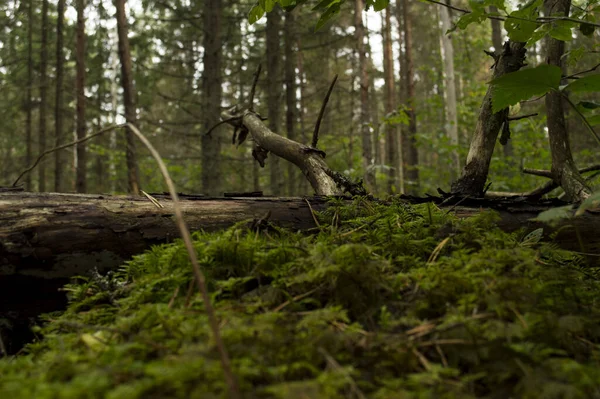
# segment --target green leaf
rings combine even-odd
[[[542,65],[535,68],[527,69],[507,74],[491,81],[492,89],[492,110],[494,113],[536,95],[542,95],[553,89],[558,89],[562,72],[559,67],[551,65]]]
[[[264,4],[264,8],[267,13],[272,11],[276,3],[275,0],[264,0],[265,6]]]
[[[315,30],[319,30],[321,28],[329,21],[334,17],[340,12],[340,3],[336,2],[327,9],[321,16],[318,21],[316,25]]]
[[[548,34],[551,28],[550,24],[543,24],[536,29],[528,40],[527,43],[527,47],[531,46],[540,40]]]
[[[600,191],[594,193],[589,197],[585,200],[582,203],[577,210],[575,214],[575,216],[579,216],[585,213],[585,211],[590,210],[588,209],[596,210],[600,209]]]
[[[380,11],[384,9],[388,6],[389,2],[389,0],[369,0],[368,3],[372,5],[374,10],[376,11]]]
[[[296,5],[296,4],[295,0],[278,0],[278,2],[281,6],[282,7],[287,9],[288,7],[292,7]]]
[[[587,37],[591,37],[594,33],[595,29],[595,26],[589,23],[583,22],[579,24],[579,29],[582,34]],[[595,22],[595,18],[593,14],[587,13],[584,19],[588,22],[594,23]]]
[[[536,244],[540,241],[543,236],[543,228],[538,228],[525,236],[519,245],[527,247],[532,246]]]
[[[600,92],[600,74],[592,74],[594,75],[589,75],[582,78],[578,79],[566,86],[566,90],[569,90],[573,92]]]
[[[569,21],[556,21],[551,24],[552,26],[551,31],[550,29],[549,35],[554,38],[561,41],[570,41],[573,39],[572,34],[572,28],[576,26],[575,24]]]
[[[326,10],[336,3],[339,3],[340,0],[322,0],[312,8],[313,11]]]
[[[537,9],[542,4],[542,0],[532,0],[519,9],[509,14],[509,16],[506,20],[504,26],[511,40],[519,42],[527,42],[531,37],[540,24],[535,19],[537,16]]]
[[[592,116],[589,117],[586,117],[586,119],[591,126],[593,126],[600,125],[600,114]]]
[[[458,21],[456,22],[456,26],[461,29],[466,29],[470,24],[475,23],[479,23],[485,20],[486,18],[485,14],[482,12],[478,12],[474,11],[472,12],[464,15],[460,17]]]
[[[542,212],[535,218],[533,220],[547,224],[551,226],[557,225],[560,221],[564,219],[571,218],[573,213],[571,204],[567,206],[553,208],[549,210]]]
[[[258,4],[257,4],[250,10],[248,18],[250,24],[253,24],[257,22],[263,16],[265,12],[263,8]]]
[[[534,32],[538,27],[538,23],[534,20],[530,20],[528,13],[519,10],[510,14],[506,20],[504,26],[510,39],[517,42],[527,42],[532,36]]]
[[[600,104],[598,103],[593,102],[589,101],[581,101],[576,105],[579,107],[587,110],[591,110],[595,109],[600,108]]]

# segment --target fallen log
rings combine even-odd
[[[0,194],[0,276],[17,275],[47,278],[67,278],[76,275],[85,275],[92,267],[102,271],[113,269],[131,257],[154,245],[171,241],[178,238],[172,203],[166,195],[156,195],[160,208],[145,197],[73,194],[9,192]],[[190,230],[216,231],[242,221],[268,217],[269,221],[281,226],[303,230],[316,226],[310,210],[321,211],[327,206],[327,199],[322,197],[296,198],[263,197],[259,198],[208,198],[201,196],[181,195],[181,204]],[[540,212],[549,209],[556,204],[552,202],[536,204],[514,201],[470,200],[446,207],[458,216],[465,217],[478,213],[482,207],[494,207],[501,216],[500,227],[509,232],[524,227],[532,229],[542,225],[529,221]],[[556,239],[563,247],[583,252],[600,253],[600,217],[596,214],[588,213],[582,217],[564,222],[558,227],[560,231]],[[407,201],[422,202],[422,199],[405,197]],[[547,228],[546,233],[554,230]]]
[[[179,237],[174,218],[173,204],[167,195],[153,195],[158,201],[158,206],[145,197],[69,194],[12,192],[0,192],[0,327],[0,343],[4,343],[6,353],[14,353],[33,338],[30,328],[39,314],[62,309],[66,304],[65,294],[58,290],[75,275],[86,275],[95,268],[101,273],[116,268],[131,257],[154,245],[171,241]],[[191,230],[213,231],[223,229],[242,221],[267,220],[277,225],[299,230],[314,228],[315,222],[310,210],[321,211],[327,207],[327,199],[322,197],[294,198],[259,197],[207,198],[202,196],[182,195],[180,201],[186,221]],[[445,205],[439,197],[421,198],[404,197],[406,201],[416,203],[427,201],[433,202],[463,218],[479,213],[484,208],[492,208],[500,212],[500,228],[511,231],[524,227],[531,230],[542,225],[530,221],[539,213],[559,204],[552,202],[536,203],[514,200],[489,200],[459,199]],[[582,217],[563,222],[555,239],[564,248],[596,254],[600,253],[600,215],[588,213]],[[544,233],[548,234],[555,229],[544,228]],[[600,257],[589,258],[598,261]]]

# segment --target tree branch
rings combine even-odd
[[[318,136],[321,123],[323,117],[329,100],[330,96],[338,78],[337,73],[331,83],[327,93],[324,99],[317,119],[313,133],[312,142],[311,146],[314,148],[317,148],[318,140]]]

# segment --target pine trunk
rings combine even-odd
[[[369,111],[369,83],[368,68],[365,45],[365,31],[363,21],[363,13],[364,5],[363,0],[355,0],[355,30],[359,60],[359,69],[360,101],[360,111],[359,124],[361,128],[362,156],[364,175],[364,181],[368,190],[372,190],[375,186],[375,175],[373,169],[373,156],[371,132],[369,124],[370,120]]]
[[[121,66],[121,78],[124,98],[125,116],[127,122],[135,125],[137,121],[135,103],[135,90],[133,85],[132,66],[128,35],[128,26],[125,8],[125,0],[115,0],[117,22],[119,55]],[[126,156],[128,183],[128,191],[136,195],[140,193],[139,173],[138,169],[135,140],[133,133],[128,128],[126,131]]]
[[[419,173],[418,168],[419,160],[416,137],[417,131],[415,105],[415,96],[414,69],[412,51],[413,46],[412,41],[412,19],[409,0],[403,0],[403,5],[402,9],[403,13],[404,38],[405,52],[405,61],[406,69],[404,73],[404,85],[406,92],[406,101],[408,109],[409,124],[407,129],[403,133],[401,142],[405,187],[406,193],[417,193],[419,189]]]
[[[76,129],[77,139],[81,139],[86,136],[86,108],[85,85],[86,72],[85,69],[85,45],[86,45],[84,12],[85,8],[85,0],[77,0],[76,4],[77,12],[77,32],[76,55],[76,87],[77,99],[76,112],[77,116]],[[76,191],[84,194],[87,190],[87,158],[86,143],[78,143],[76,150],[77,159],[76,180]]]
[[[40,95],[39,118],[38,152],[41,153],[46,150],[46,132],[47,92],[47,74],[48,52],[48,9],[49,7],[48,0],[43,0],[42,7],[41,47],[40,70]],[[46,191],[46,168],[43,162],[38,165],[38,190],[42,192]]]
[[[33,10],[33,0],[29,0],[28,5],[28,39],[27,62],[27,85],[25,93],[26,123],[25,130],[26,150],[25,167],[29,167],[32,162],[32,119],[33,103],[32,98],[33,76],[33,19],[34,15]],[[32,191],[32,185],[31,174],[28,173],[25,178],[26,191]]]
[[[63,47],[64,35],[64,22],[65,0],[59,0],[57,8],[57,21],[56,58],[56,85],[55,108],[55,147],[62,144],[63,136],[63,114],[62,110],[63,104],[64,59],[64,51]],[[61,156],[61,151],[56,151],[54,154],[55,165],[54,184],[54,191],[59,192],[63,191],[63,168]]]
[[[457,103],[454,65],[454,50],[452,38],[448,32],[452,27],[450,13],[449,9],[445,7],[440,7],[441,31],[441,51],[444,70],[443,74],[444,80],[446,124],[445,129],[451,144],[455,147],[452,152],[452,161],[449,166],[452,171],[451,178],[453,182],[460,174],[460,160],[458,152],[459,138],[458,134]]]
[[[203,13],[204,37],[203,71],[202,76],[203,110],[204,114],[203,123],[203,131],[207,131],[219,122],[222,94],[221,60],[222,46],[221,32],[222,16],[222,0],[206,0]],[[202,135],[202,189],[204,194],[211,195],[222,195],[222,189],[221,183],[222,179],[221,140],[217,131],[210,136]]]
[[[267,15],[266,39],[267,79],[267,96],[268,118],[268,125],[271,131],[280,134],[280,96],[281,90],[280,69],[280,59],[282,58],[280,49],[281,13],[277,6]],[[281,195],[283,181],[282,176],[282,167],[279,158],[270,153],[269,172],[270,170],[270,190],[273,195]]]
[[[384,74],[385,112],[386,116],[391,116],[395,109],[395,87],[393,55],[391,31],[391,12],[389,7],[385,9],[385,15],[382,19],[383,54],[384,64]],[[399,189],[398,182],[398,169],[394,166],[398,164],[398,157],[397,138],[398,128],[393,125],[386,125],[386,163],[389,165],[387,187],[389,193],[398,193]]]
[[[285,18],[284,30],[285,48],[285,63],[284,68],[286,91],[286,123],[287,137],[291,140],[297,141],[295,129],[297,110],[296,98],[295,69],[296,64],[295,49],[295,15],[293,11],[286,13]],[[288,174],[287,179],[288,183],[287,192],[290,196],[298,193],[298,182],[300,179],[297,169],[294,164],[288,163]]]

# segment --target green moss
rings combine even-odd
[[[311,233],[296,233],[277,228],[262,232],[249,231],[240,225],[218,234],[195,233],[194,244],[207,278],[221,324],[221,331],[246,398],[332,398],[365,396],[375,398],[600,398],[600,284],[597,270],[584,264],[578,256],[546,243],[522,241],[523,233],[507,234],[495,227],[496,215],[489,211],[462,221],[430,205],[411,207],[399,202],[386,206],[358,198],[351,207],[334,200],[326,212],[319,215],[321,227]],[[84,279],[68,287],[72,305],[61,315],[49,315],[39,334],[44,338],[28,346],[26,355],[0,361],[0,398],[216,398],[226,396],[222,372],[199,293],[187,296],[193,274],[182,243],[158,246],[128,262],[120,271],[102,281]]]

